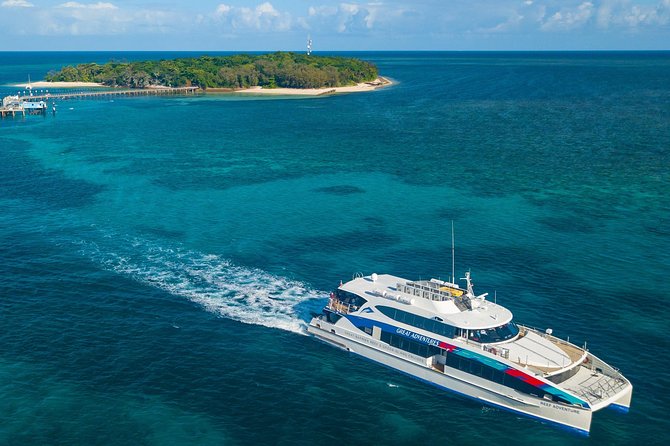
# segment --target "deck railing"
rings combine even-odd
[[[352,311],[355,311],[359,308],[356,306],[351,304],[347,304],[341,301],[336,298],[330,298],[328,308],[336,312],[344,314],[348,314]]]

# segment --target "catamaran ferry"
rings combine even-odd
[[[585,349],[553,336],[550,328],[544,332],[515,323],[510,310],[486,299],[487,294],[475,295],[470,274],[465,273],[466,287],[436,279],[412,281],[390,275],[359,276],[339,286],[330,296],[329,302],[322,312],[311,320],[308,331],[322,340],[380,363],[437,386],[491,405],[579,430],[585,433],[589,432],[593,412],[611,406],[627,412],[632,398],[632,385],[620,372]]]

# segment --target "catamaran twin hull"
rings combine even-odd
[[[467,274],[468,287],[464,290],[454,284],[437,280],[414,282],[388,275],[361,277],[340,286],[332,295],[322,314],[312,319],[307,330],[322,340],[437,386],[491,405],[572,428],[588,433],[593,412],[608,406],[626,410],[631,405],[632,385],[618,371],[585,350],[545,333],[514,324],[510,311],[485,299],[485,295],[475,296]]]

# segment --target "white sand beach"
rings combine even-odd
[[[204,90],[214,93],[228,92],[235,93],[263,95],[278,95],[317,96],[322,95],[342,93],[361,92],[370,91],[393,84],[389,79],[383,77],[379,77],[371,82],[360,83],[353,86],[337,87],[315,88],[302,89],[300,88],[263,88],[259,86],[243,89],[234,90],[228,89],[212,89]],[[93,82],[59,82],[37,81],[29,83],[32,89],[41,88],[71,88],[94,87],[106,87],[105,85]],[[19,84],[12,84],[12,86],[24,89],[29,85],[26,82]],[[148,89],[163,89],[168,87],[162,86],[152,86]]]
[[[105,85],[99,83],[91,82],[59,82],[39,81],[29,83],[23,83],[13,84],[14,87],[27,88],[29,84],[32,89],[39,88],[70,88],[93,87],[105,87]]]
[[[329,94],[374,91],[373,90],[386,86],[391,85],[391,81],[383,77],[379,77],[375,81],[358,84],[354,86],[303,89],[297,88],[271,88],[253,87],[246,89],[235,90],[234,93],[271,95],[291,95],[314,96]]]

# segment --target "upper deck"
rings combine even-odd
[[[429,280],[413,281],[387,274],[373,274],[365,277],[359,277],[340,286],[340,289],[359,295],[369,301],[373,301],[375,305],[384,302],[389,305],[429,318],[435,318],[455,327],[470,330],[486,329],[502,325],[512,320],[513,315],[508,309],[484,299],[485,295],[475,296],[471,287],[464,289],[455,284],[434,279]]]

